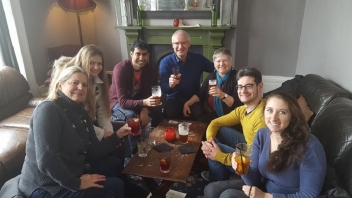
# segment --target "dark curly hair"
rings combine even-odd
[[[279,145],[277,150],[271,153],[265,168],[269,171],[273,173],[278,172],[288,166],[294,162],[299,162],[306,150],[306,145],[308,140],[309,132],[309,127],[305,120],[304,116],[301,110],[295,97],[291,94],[287,92],[283,91],[275,91],[266,96],[263,110],[263,114],[265,110],[267,103],[271,98],[275,98],[283,100],[288,106],[289,110],[291,114],[291,118],[290,123],[286,129],[281,133],[282,141]]]

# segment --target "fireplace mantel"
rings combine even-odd
[[[207,58],[212,61],[212,56],[215,50],[223,46],[222,42],[225,36],[225,31],[228,30],[233,29],[237,26],[226,26],[212,27],[208,26],[194,27],[184,27],[162,26],[141,26],[143,27],[135,26],[117,26],[117,28],[125,31],[126,40],[127,44],[127,54],[129,54],[129,48],[132,43],[137,39],[141,39],[152,45],[155,44],[166,44],[171,46],[171,37],[174,32],[179,29],[182,29],[188,32],[191,38],[191,45],[201,45],[203,48],[203,55]]]

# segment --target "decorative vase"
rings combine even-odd
[[[171,143],[172,142],[176,139],[176,133],[173,127],[168,127],[167,126],[166,131],[164,135],[164,138],[166,141]]]
[[[176,27],[180,26],[179,25],[179,19],[177,18],[175,18],[173,22],[173,26]]]

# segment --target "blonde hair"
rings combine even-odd
[[[57,67],[64,68],[69,67],[75,65],[80,67],[85,70],[88,76],[89,84],[94,85],[94,78],[90,74],[90,61],[91,57],[96,56],[100,56],[102,59],[102,71],[98,74],[99,78],[103,81],[101,93],[104,104],[104,108],[106,109],[106,116],[109,117],[111,116],[109,97],[108,85],[109,83],[108,79],[104,65],[104,57],[102,51],[96,45],[90,44],[81,48],[77,55],[69,60],[65,60],[64,64],[54,64],[55,68]],[[95,119],[96,113],[96,108],[95,93],[92,86],[91,90],[87,94],[86,104],[87,110],[92,119]],[[54,80],[53,75],[51,80]]]
[[[73,66],[64,68],[55,67],[52,73],[52,80],[50,84],[47,99],[50,100],[54,100],[58,99],[58,91],[59,83],[63,84],[65,82],[75,73],[81,73],[85,75],[88,82],[88,76],[86,72],[81,68],[77,66]],[[92,86],[90,83],[88,83],[88,94]]]

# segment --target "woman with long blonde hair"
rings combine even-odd
[[[87,73],[89,86],[85,103],[85,108],[92,119],[94,124],[94,129],[97,139],[100,141],[114,134],[112,124],[110,120],[111,114],[109,99],[108,84],[109,84],[104,65],[104,59],[102,51],[96,46],[91,44],[82,47],[75,57],[61,57],[55,61],[53,67],[52,82],[57,82],[57,76],[66,68],[76,65],[83,69]],[[101,174],[115,177],[119,176],[123,168],[124,162],[125,145],[122,141],[118,147],[107,155],[99,159],[87,158],[86,162],[87,166],[86,165],[87,172]],[[126,123],[124,127],[128,127]],[[129,134],[125,134],[122,138],[127,135]]]
[[[89,78],[89,83],[93,84],[92,90],[88,92],[86,103],[86,109],[91,117],[95,122],[94,128],[98,139],[99,140],[112,134],[113,134],[113,128],[110,120],[111,114],[109,99],[109,95],[108,86],[109,83],[104,65],[104,57],[102,52],[97,46],[90,44],[82,47],[75,57],[62,57],[54,62],[53,67],[57,69],[53,71],[60,72],[62,68],[65,68],[74,65],[76,65],[84,69],[87,73]]]

